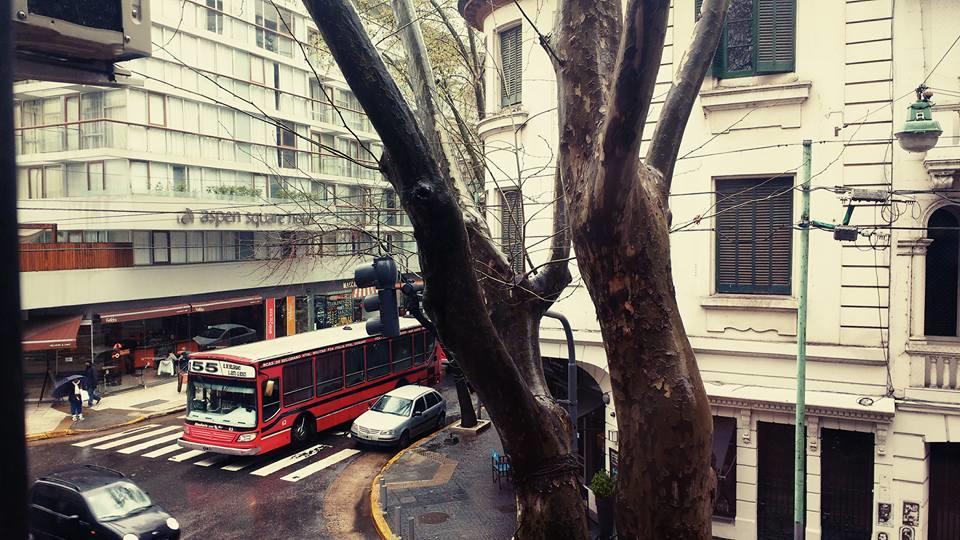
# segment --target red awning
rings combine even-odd
[[[353,290],[352,297],[362,299],[368,295],[372,295],[377,293],[377,289],[374,287],[367,287],[363,288],[357,288]]]
[[[158,306],[145,308],[132,308],[128,310],[117,312],[100,313],[102,323],[114,323],[135,320],[139,320],[155,318],[185,314],[189,313],[191,308],[190,304],[179,304],[177,305]]]
[[[71,315],[69,316],[55,317],[33,320],[24,322],[22,345],[24,351],[37,351],[55,349],[75,348],[77,344],[77,336],[81,319],[81,315]]]
[[[205,312],[254,305],[259,305],[263,303],[263,298],[260,296],[248,296],[246,297],[231,298],[225,299],[191,304],[193,312]]]

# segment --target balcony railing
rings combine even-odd
[[[929,354],[925,356],[924,365],[924,388],[960,390],[960,381],[958,381],[958,371],[960,371],[960,354]]]
[[[19,246],[20,268],[22,272],[109,268],[133,267],[133,248],[132,243],[105,243],[24,243]]]

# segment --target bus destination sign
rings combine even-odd
[[[225,361],[211,360],[192,360],[190,363],[190,371],[196,373],[241,378],[255,378],[255,371],[254,367]]]

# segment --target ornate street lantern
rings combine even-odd
[[[902,148],[910,152],[926,152],[935,146],[942,131],[940,124],[932,116],[932,108],[933,104],[930,100],[934,93],[922,84],[916,89],[917,101],[908,107],[908,117],[901,131],[894,133]]]

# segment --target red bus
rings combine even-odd
[[[400,318],[401,336],[394,338],[367,335],[363,324],[325,329],[287,337],[190,355],[187,391],[187,411],[183,435],[178,441],[181,447],[210,452],[237,455],[261,454],[290,444],[302,444],[316,432],[351,421],[364,412],[383,394],[405,384],[439,384],[443,355],[433,335],[413,319]]]

